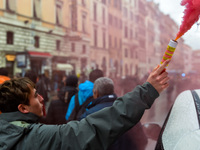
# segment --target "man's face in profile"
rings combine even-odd
[[[29,105],[26,106],[26,108],[28,111],[29,112],[33,113],[40,117],[43,116],[43,110],[42,112],[43,108],[42,110],[43,106],[42,101],[45,100],[41,97],[43,96],[41,96],[37,93],[36,89],[32,88],[31,87],[31,92],[29,96]]]

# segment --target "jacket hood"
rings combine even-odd
[[[30,131],[30,126],[29,126],[26,128],[14,125],[9,122],[16,121],[24,121],[28,123],[32,123],[38,120],[39,118],[39,117],[31,113],[25,114],[18,112],[13,112],[11,113],[2,113],[0,116],[0,149],[3,150],[11,150],[22,137],[25,134]]]
[[[81,105],[84,103],[86,99],[92,96],[93,96],[93,89],[94,83],[93,83],[90,81],[86,80],[85,82],[80,84],[79,87],[78,98],[80,106]]]
[[[79,86],[79,90],[84,91],[90,90],[93,89],[94,83],[93,83],[90,81],[86,80],[85,82],[80,84]]]

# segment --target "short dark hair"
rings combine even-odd
[[[89,75],[89,80],[94,83],[95,80],[99,78],[104,76],[103,71],[99,69],[96,69],[92,71]]]
[[[77,87],[78,85],[78,77],[75,75],[69,75],[66,80],[66,86]]]
[[[37,74],[33,71],[29,70],[25,73],[24,77],[26,77],[30,79],[30,80],[36,84],[37,80]]]
[[[16,78],[8,81],[6,81],[1,85],[0,86],[0,111],[3,112],[13,112],[18,111],[18,105],[21,104],[29,105],[29,96],[31,92],[31,88],[32,90],[35,86],[35,85],[30,79],[26,78]]]
[[[0,70],[0,75],[8,76],[8,72],[7,68],[3,67],[1,67]]]

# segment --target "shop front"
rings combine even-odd
[[[50,53],[46,52],[40,52],[32,51],[28,51],[28,56],[30,69],[35,72],[35,73],[39,75],[40,74],[44,74],[45,72],[49,72],[51,75],[52,70],[51,65],[51,59],[52,57]]]
[[[6,59],[6,66],[5,66],[8,71],[8,75],[9,77],[13,77],[14,75],[14,65],[16,57],[16,55],[14,54],[7,54],[5,55]]]

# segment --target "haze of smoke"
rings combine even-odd
[[[200,0],[182,0],[181,5],[186,7],[185,11],[184,9],[184,14],[182,23],[180,27],[179,31],[175,40],[179,39],[182,35],[183,35],[191,28],[194,23],[198,21],[200,14]]]

